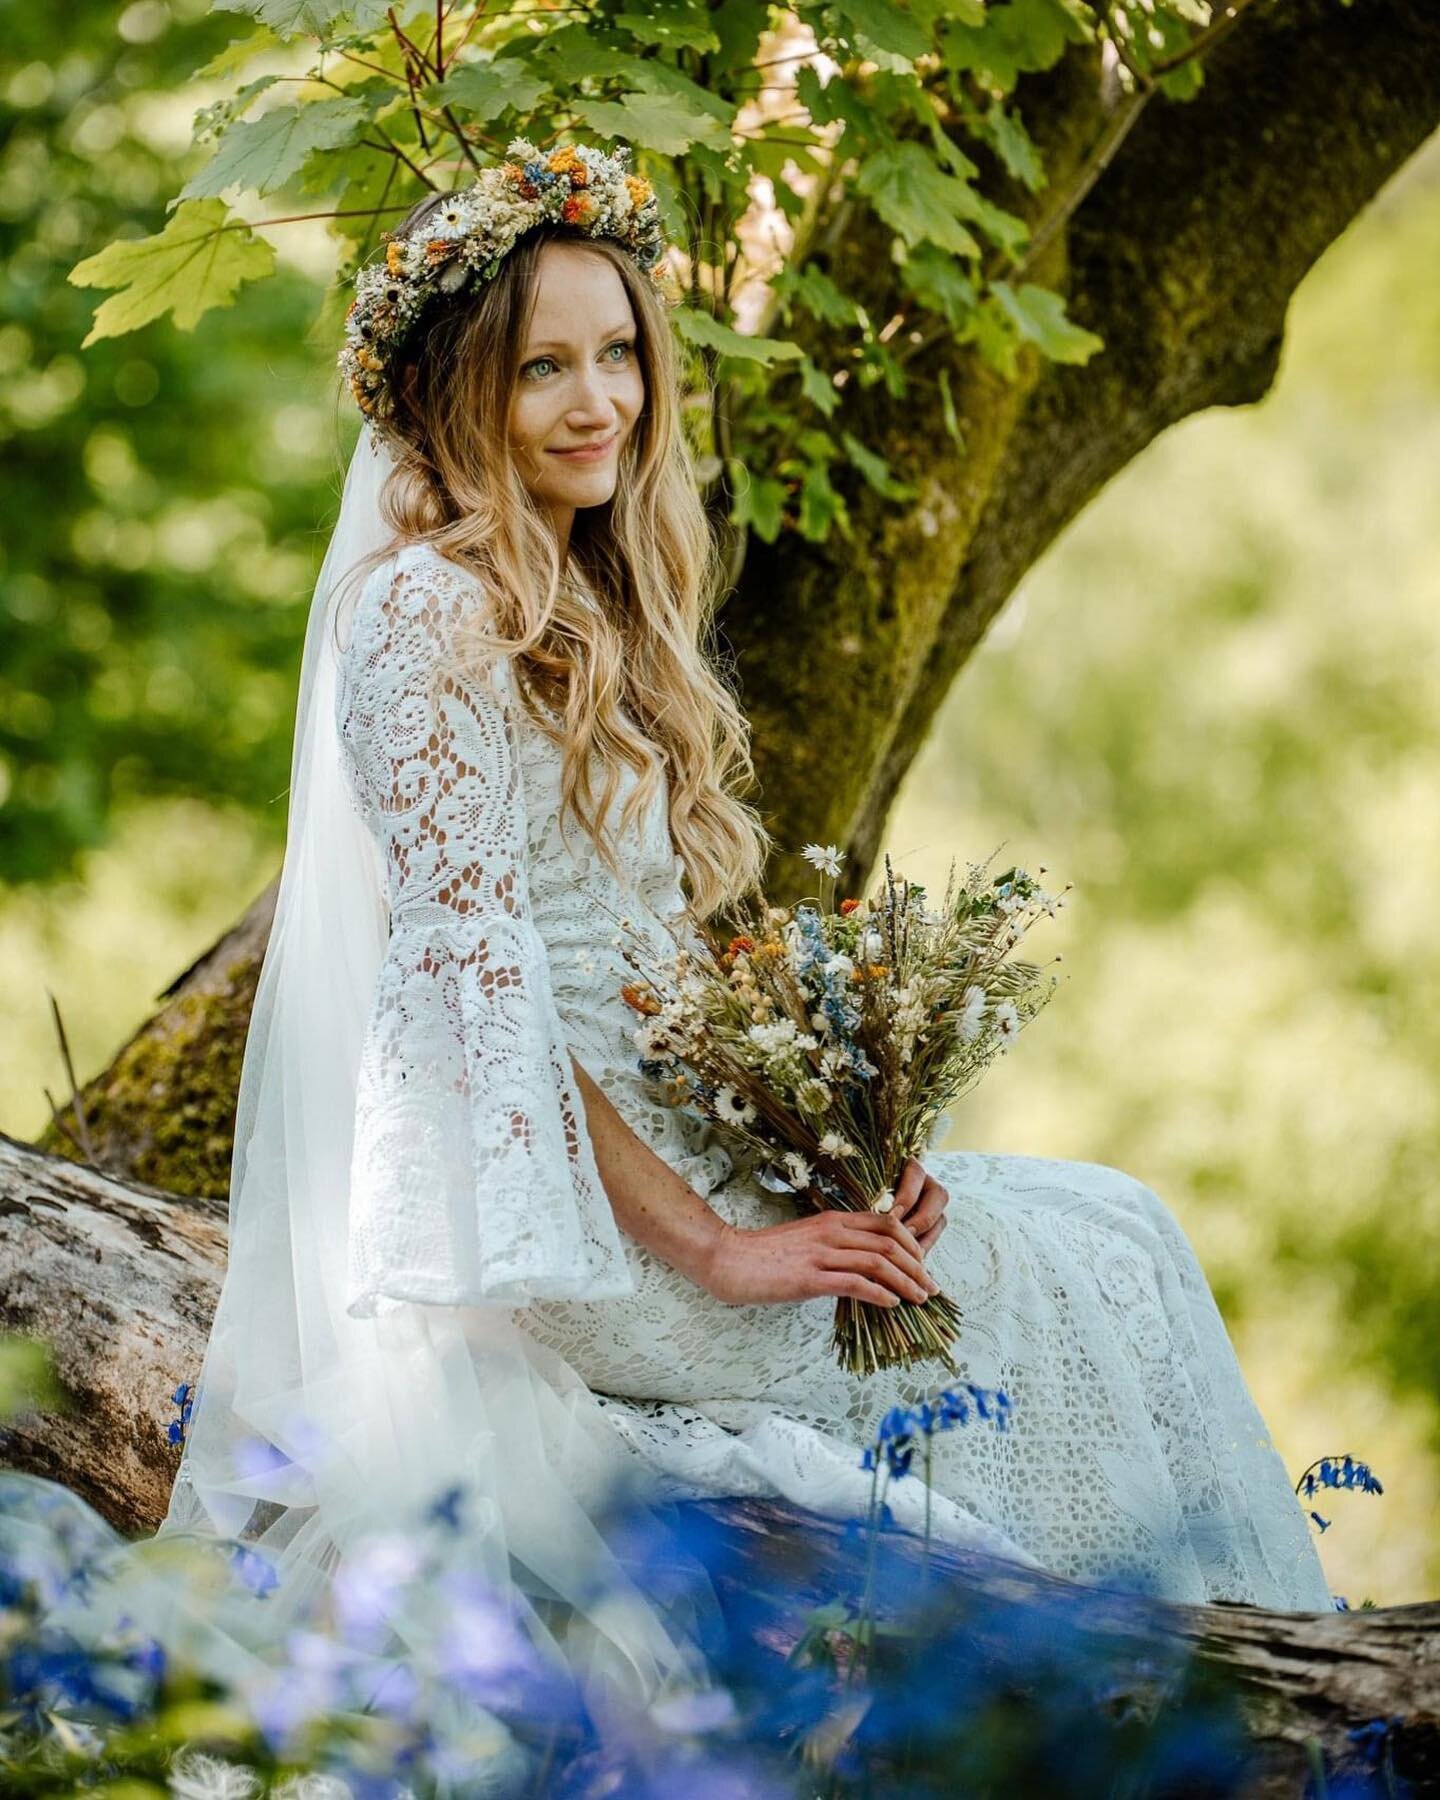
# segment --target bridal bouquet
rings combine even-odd
[[[662,964],[623,936],[616,939],[636,976],[620,992],[642,1019],[633,1033],[641,1070],[662,1102],[718,1124],[738,1166],[768,1188],[815,1207],[889,1212],[904,1164],[932,1142],[945,1107],[967,1091],[1048,1000],[1059,978],[1011,954],[1042,911],[1052,915],[1065,902],[1016,866],[986,881],[986,864],[972,864],[958,887],[953,862],[942,906],[931,911],[923,886],[895,877],[887,855],[884,887],[870,900],[832,899],[840,852],[833,846],[807,845],[801,854],[828,878],[825,903],[781,907],[754,897],[735,910],[736,934],[717,933],[687,913],[688,936]],[[934,1359],[954,1371],[950,1350],[961,1313],[941,1292],[922,1302],[889,1307],[839,1297],[832,1344],[842,1365],[857,1374]]]

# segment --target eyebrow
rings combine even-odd
[[[608,339],[634,328],[634,320],[626,319],[608,328],[604,334]],[[564,342],[557,340],[547,340],[530,346],[532,352],[568,347]]]

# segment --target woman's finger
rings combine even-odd
[[[926,1184],[919,1201],[905,1222],[918,1240],[923,1240],[924,1235],[943,1214],[949,1199],[948,1191],[933,1178],[927,1178]]]
[[[918,1252],[918,1243],[908,1224],[897,1219],[894,1213],[880,1214],[868,1211],[852,1212],[836,1209],[826,1216],[840,1221],[839,1236],[843,1237],[850,1231],[856,1229],[891,1238],[907,1249]]]
[[[921,1236],[920,1241],[922,1252],[928,1253],[945,1229],[948,1223],[948,1218],[942,1214],[936,1221],[932,1227]]]
[[[935,1285],[927,1276],[923,1279],[877,1249],[867,1250],[836,1249],[826,1254],[822,1266],[828,1269],[859,1275],[913,1302],[924,1302],[934,1290]]]
[[[849,1255],[872,1256],[897,1268],[930,1291],[932,1283],[923,1263],[923,1253],[917,1240],[913,1249],[888,1234],[859,1232],[839,1241],[834,1249],[826,1253],[824,1260],[829,1261],[836,1257]]]
[[[891,1216],[905,1221],[919,1200],[928,1177],[921,1163],[912,1157],[907,1159],[894,1190],[894,1205]]]

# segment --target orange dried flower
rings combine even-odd
[[[386,245],[386,265],[388,272],[392,275],[400,275],[403,270],[403,251],[400,243],[393,241]]]
[[[623,999],[636,1011],[648,1015],[657,1014],[663,1009],[649,988],[640,984],[628,983],[622,986],[620,991]]]
[[[848,897],[841,901],[839,911],[842,916],[848,916],[861,906],[860,898]]]
[[[572,147],[561,147],[552,153],[546,164],[551,173],[569,173],[572,189],[587,186],[589,178],[589,168]]]
[[[747,935],[741,934],[731,938],[727,947],[727,953],[733,956],[743,952],[752,952],[755,948],[754,940]]]

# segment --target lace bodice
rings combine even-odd
[[[638,824],[622,835],[618,815],[637,775],[625,766],[611,812],[624,882],[609,873],[582,827],[559,828],[561,752],[523,711],[507,659],[496,659],[480,681],[462,674],[454,637],[459,623],[486,600],[482,582],[425,545],[409,544],[373,572],[357,600],[337,677],[336,718],[354,801],[385,856],[391,933],[369,1021],[359,1080],[351,1203],[349,1311],[367,1317],[404,1299],[438,1303],[598,1298],[632,1291],[621,1240],[596,1167],[570,1057],[574,1055],[633,1129],[704,1195],[730,1173],[731,1160],[703,1122],[659,1105],[646,1093],[631,1035],[636,1018],[618,992],[628,973],[614,940],[623,916],[662,950],[671,943],[662,919],[684,908],[663,783]]]

